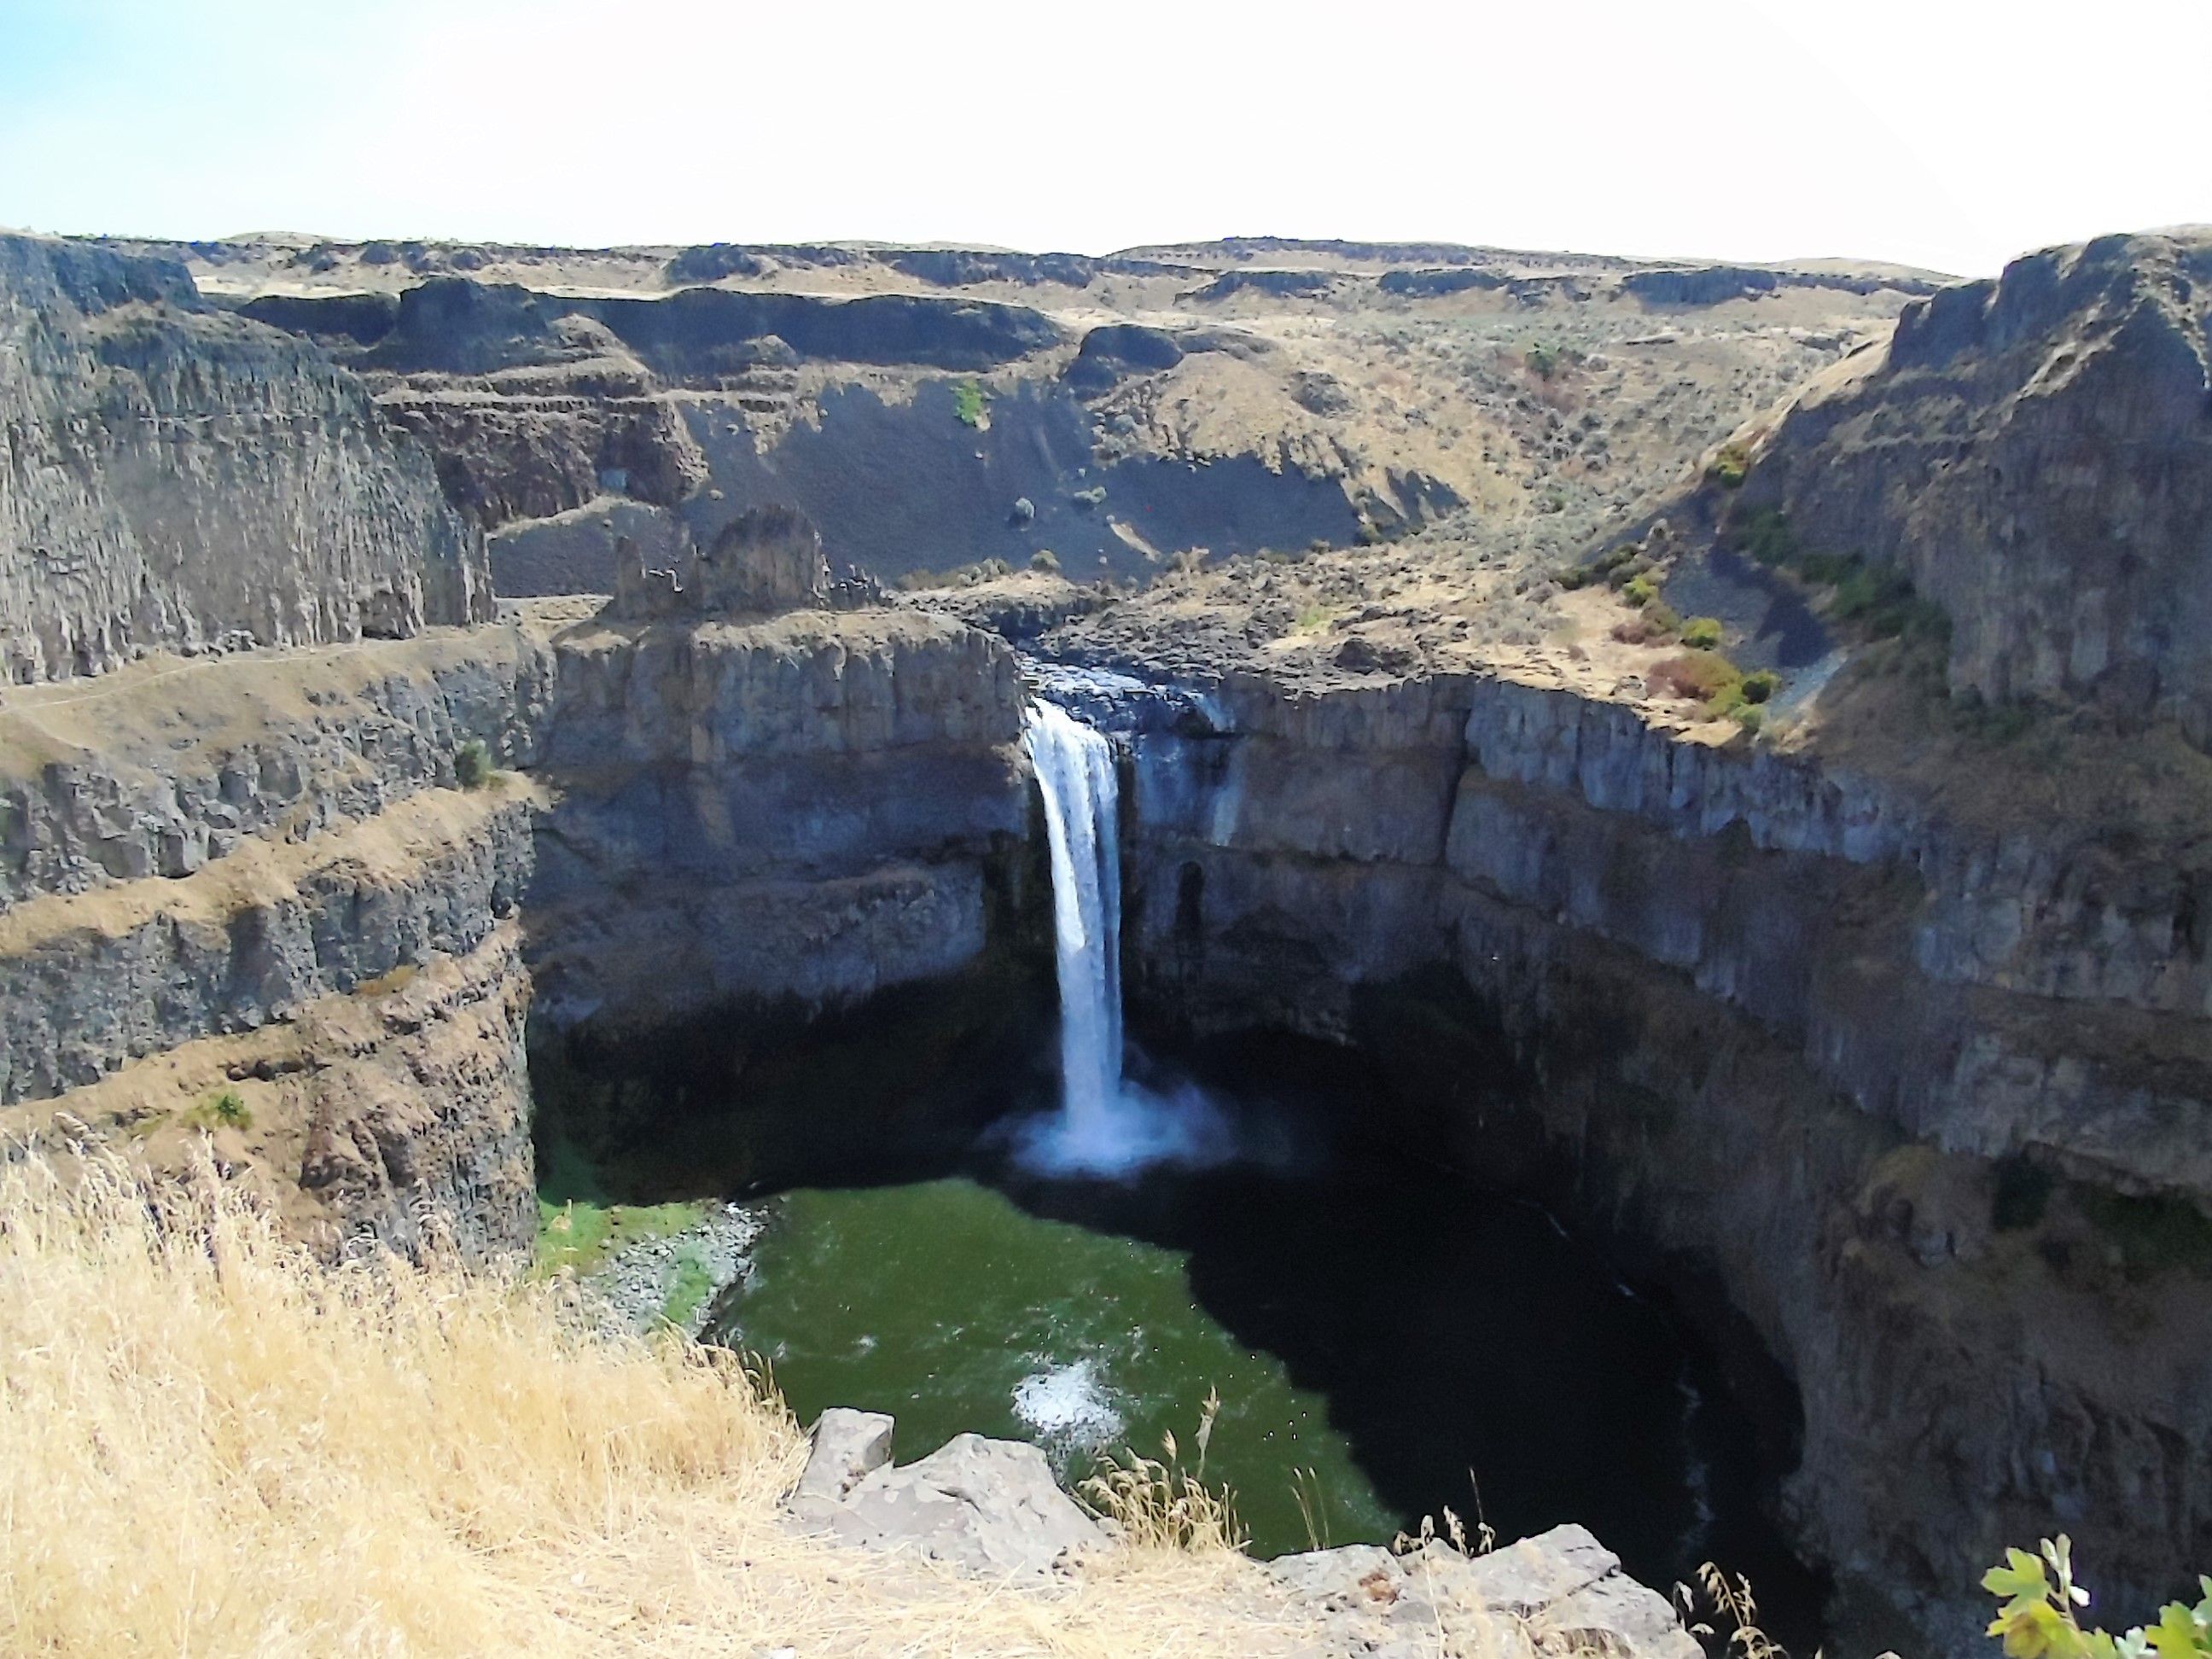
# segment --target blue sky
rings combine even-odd
[[[1105,5],[949,0],[928,7],[691,0],[386,0],[382,3],[0,0],[0,225],[192,238],[283,228],[341,236],[439,236],[565,243],[881,238],[1101,251],[1139,242],[1255,233],[1418,239],[1753,259],[1848,253],[1978,274],[2030,247],[2119,228],[2212,219],[2212,145],[2203,128],[2212,4],[2132,0],[2045,13],[1956,0],[1583,0],[1583,3],[1132,0]]]

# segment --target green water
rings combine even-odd
[[[1392,1535],[1398,1524],[1329,1424],[1323,1398],[1293,1383],[1281,1358],[1243,1346],[1197,1304],[1187,1252],[1030,1215],[1000,1194],[962,1178],[916,1184],[851,1190],[796,1189],[780,1199],[778,1217],[756,1249],[754,1277],[716,1316],[719,1339],[763,1356],[802,1421],[833,1404],[894,1413],[901,1461],[923,1455],[963,1431],[1040,1442],[1067,1483],[1092,1473],[1097,1451],[1127,1448],[1157,1458],[1165,1433],[1176,1436],[1186,1468],[1195,1467],[1194,1434],[1209,1389],[1221,1400],[1205,1464],[1208,1483],[1233,1489],[1237,1513],[1261,1554]],[[1311,1533],[1290,1471],[1310,1471]]]

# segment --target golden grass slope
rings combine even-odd
[[[775,1512],[803,1458],[803,1437],[775,1395],[727,1356],[681,1343],[614,1342],[584,1333],[556,1285],[529,1285],[364,1258],[331,1271],[284,1239],[203,1163],[197,1181],[154,1192],[112,1164],[60,1174],[35,1159],[0,1168],[0,1651],[11,1655],[160,1656],[766,1655],[1153,1655],[1325,1653],[1320,1633],[1264,1595],[1257,1565],[1227,1548],[1126,1545],[1034,1587],[981,1582],[900,1557],[860,1555],[790,1532]],[[1478,1650],[1438,1631],[1437,1654]]]

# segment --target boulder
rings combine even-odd
[[[817,530],[794,508],[771,506],[750,509],[728,523],[707,548],[684,542],[667,564],[657,563],[636,544],[618,544],[611,616],[626,619],[655,620],[738,614],[763,614],[826,605],[830,575]]]
[[[1699,1650],[1664,1596],[1626,1575],[1618,1559],[1581,1526],[1564,1525],[1486,1554],[1467,1556],[1437,1540],[1402,1557],[1371,1546],[1356,1546],[1281,1558],[1267,1565],[1267,1576],[1306,1614],[1323,1622],[1345,1651],[1382,1653],[1434,1651],[1420,1641],[1423,1632],[1468,1627],[1469,1620],[1509,1619],[1521,1626],[1538,1654],[1558,1656],[1601,1655],[1614,1659],[1698,1659]]]
[[[929,1456],[900,1469],[889,1465],[893,1420],[879,1414],[837,1410],[825,1413],[815,1432],[813,1453],[785,1508],[795,1523],[866,1549],[903,1551],[993,1577],[1042,1573],[1068,1552],[1104,1546],[1099,1526],[1059,1489],[1044,1454],[1034,1445],[962,1434]]]

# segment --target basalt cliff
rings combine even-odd
[[[2,240],[0,586],[15,679],[0,702],[0,1112],[10,1144],[112,1145],[174,1165],[200,1139],[309,1237],[512,1256],[532,1236],[532,1087],[583,1052],[722,1030],[725,1085],[775,1029],[869,1018],[898,988],[1034,977],[1041,850],[1019,741],[1028,675],[1083,670],[1079,706],[1121,745],[1131,1017],[1152,1030],[1297,1031],[1372,1058],[1378,1134],[1540,1196],[1675,1297],[1774,1408],[1778,1524],[1881,1627],[1966,1651],[1975,1577],[2003,1546],[2062,1528],[2096,1542],[2116,1606],[2187,1584],[2212,1546],[2212,878],[2204,667],[2212,453],[2205,240],[2178,234],[2036,254],[1991,284],[1419,250],[1236,244],[1070,264],[926,251],[702,249],[603,255],[382,246],[144,250]],[[851,564],[958,576],[889,594]],[[1326,355],[1298,319],[1334,307]]]

